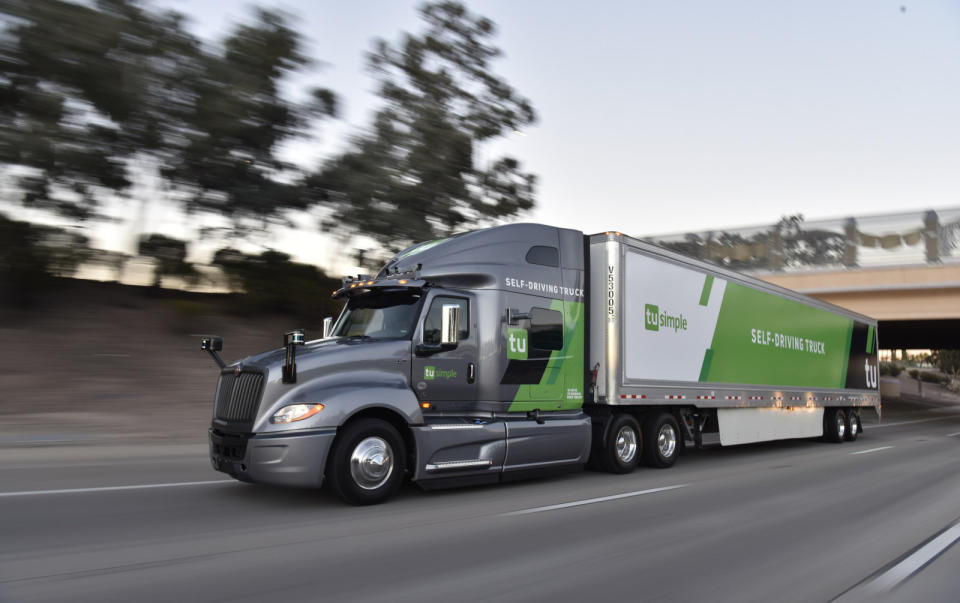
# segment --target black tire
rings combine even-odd
[[[640,427],[633,415],[625,414],[620,414],[613,417],[608,430],[608,436],[603,448],[597,451],[599,456],[597,460],[600,467],[605,471],[616,474],[624,474],[632,472],[636,466],[641,453],[642,436]]]
[[[644,422],[643,431],[643,454],[642,459],[645,465],[656,468],[668,468],[674,465],[678,456],[682,437],[678,423],[672,414],[666,413],[649,415]]]
[[[842,443],[846,437],[847,429],[847,422],[846,415],[842,409],[836,408],[831,408],[826,410],[824,417],[824,440],[833,443]]]
[[[330,487],[345,502],[355,505],[369,505],[383,502],[396,492],[404,480],[406,471],[406,452],[402,437],[394,426],[383,420],[371,418],[362,418],[347,424],[342,428],[335,441],[327,469],[327,476]]]
[[[859,417],[857,412],[853,409],[848,409],[846,412],[846,432],[845,437],[846,441],[856,441],[860,430],[859,427]]]

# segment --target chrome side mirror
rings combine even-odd
[[[441,329],[441,345],[454,345],[458,344],[459,328],[460,306],[456,304],[444,305],[442,306]]]

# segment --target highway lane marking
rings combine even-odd
[[[0,493],[0,497],[11,497],[41,495],[85,493],[98,492],[130,490],[179,487],[231,483],[235,480],[211,480],[209,481],[185,482],[120,486],[64,489],[52,490],[42,490],[11,492],[6,492]]]
[[[857,455],[869,453],[877,451],[889,449],[895,447],[891,445],[892,446],[885,446],[854,452],[848,453],[852,455]]]
[[[892,590],[924,568],[953,545],[960,539],[960,521],[958,521],[909,555],[873,579],[858,587],[836,600],[842,600],[846,598],[860,600],[861,595],[864,599],[888,592]]]
[[[865,426],[873,429],[890,427],[913,424],[937,421],[941,421],[944,419],[955,418],[960,417],[960,415],[954,414],[949,415],[945,415],[941,417],[898,422],[892,423],[888,423],[868,424]]]
[[[954,432],[956,433],[947,434],[946,438],[947,437],[949,437],[960,436],[960,432]]]
[[[530,514],[585,505],[615,500],[671,490],[685,487],[689,484],[676,485],[661,487],[638,491],[629,492],[620,494],[563,503],[509,512],[501,513],[500,516],[513,516]]]

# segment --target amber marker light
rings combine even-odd
[[[428,402],[421,402],[420,405],[422,409],[430,409],[432,406],[432,404]]]
[[[402,279],[397,282],[402,285],[408,284],[406,283],[408,282],[406,279]]]

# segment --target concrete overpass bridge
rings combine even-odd
[[[950,208],[807,222],[797,216],[784,218],[776,224],[717,231],[678,234],[647,238],[653,242],[765,280],[770,282],[879,319],[879,346],[884,349],[960,349],[960,207]]]

